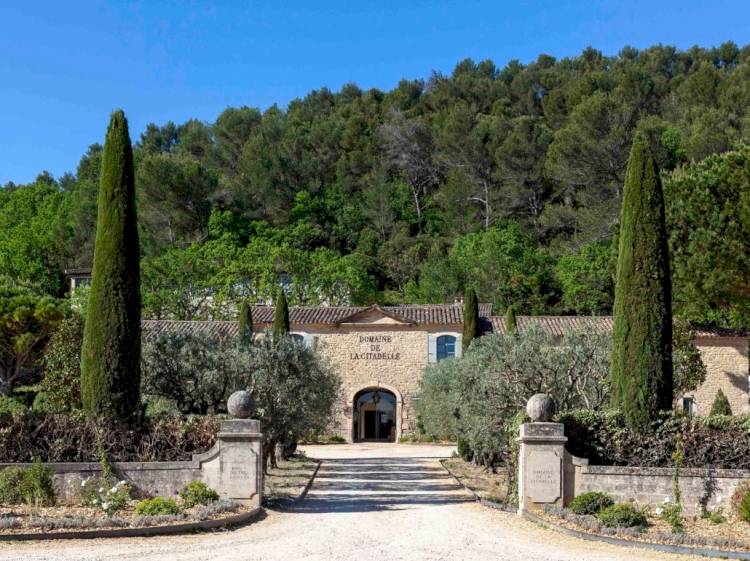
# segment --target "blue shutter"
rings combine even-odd
[[[428,363],[437,363],[437,340],[435,336],[431,334],[428,334]]]

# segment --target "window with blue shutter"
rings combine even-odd
[[[437,362],[446,358],[451,358],[456,356],[456,337],[449,335],[442,335],[437,338]]]

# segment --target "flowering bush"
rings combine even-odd
[[[126,506],[131,497],[132,488],[126,481],[122,480],[116,482],[97,476],[91,476],[81,481],[80,498],[81,505],[95,507],[100,509],[109,517]]]

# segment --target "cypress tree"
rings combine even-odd
[[[727,397],[720,388],[717,393],[714,401],[711,408],[710,412],[710,416],[723,415],[732,415],[732,409]]]
[[[506,333],[513,333],[516,329],[517,324],[516,319],[514,307],[512,305],[507,308],[505,316],[504,324]]]
[[[272,331],[273,341],[279,341],[283,336],[288,334],[290,330],[288,305],[285,293],[283,289],[280,287],[277,295],[274,317],[274,321]]]
[[[241,344],[247,344],[251,342],[253,337],[253,325],[251,308],[247,301],[243,300],[240,305],[238,324],[238,331],[239,339]]]
[[[105,414],[126,420],[138,411],[140,402],[141,316],[139,248],[134,180],[133,156],[127,121],[121,109],[112,114],[107,132],[102,159],[92,279],[83,338],[81,365],[81,396],[84,409],[95,416]]]
[[[463,327],[462,348],[464,354],[469,347],[472,340],[481,336],[480,322],[477,295],[475,289],[471,288],[466,290],[464,302]]]
[[[619,249],[615,295],[612,360],[610,368],[611,398],[613,406],[621,410],[629,427],[645,428],[659,411],[671,409],[673,399],[671,286],[663,194],[659,175],[646,139],[642,134],[637,133],[633,141],[626,174],[621,212]]]

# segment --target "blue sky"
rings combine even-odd
[[[428,77],[432,70],[449,73],[458,60],[492,58],[500,67],[513,58],[529,63],[542,53],[560,57],[577,54],[588,45],[614,55],[626,44],[640,48],[660,43],[686,48],[696,44],[709,47],[731,39],[741,46],[750,42],[750,2],[743,0],[620,1],[454,2],[324,2],[168,2],[53,2],[4,2],[0,9],[0,184],[30,182],[43,169],[57,176],[74,169],[89,144],[102,141],[110,110],[121,106],[128,116],[134,141],[149,122],[184,121],[191,117],[211,121],[227,106],[249,105],[265,108],[274,103],[283,104],[323,85],[335,89],[348,82],[387,90],[402,78]]]

